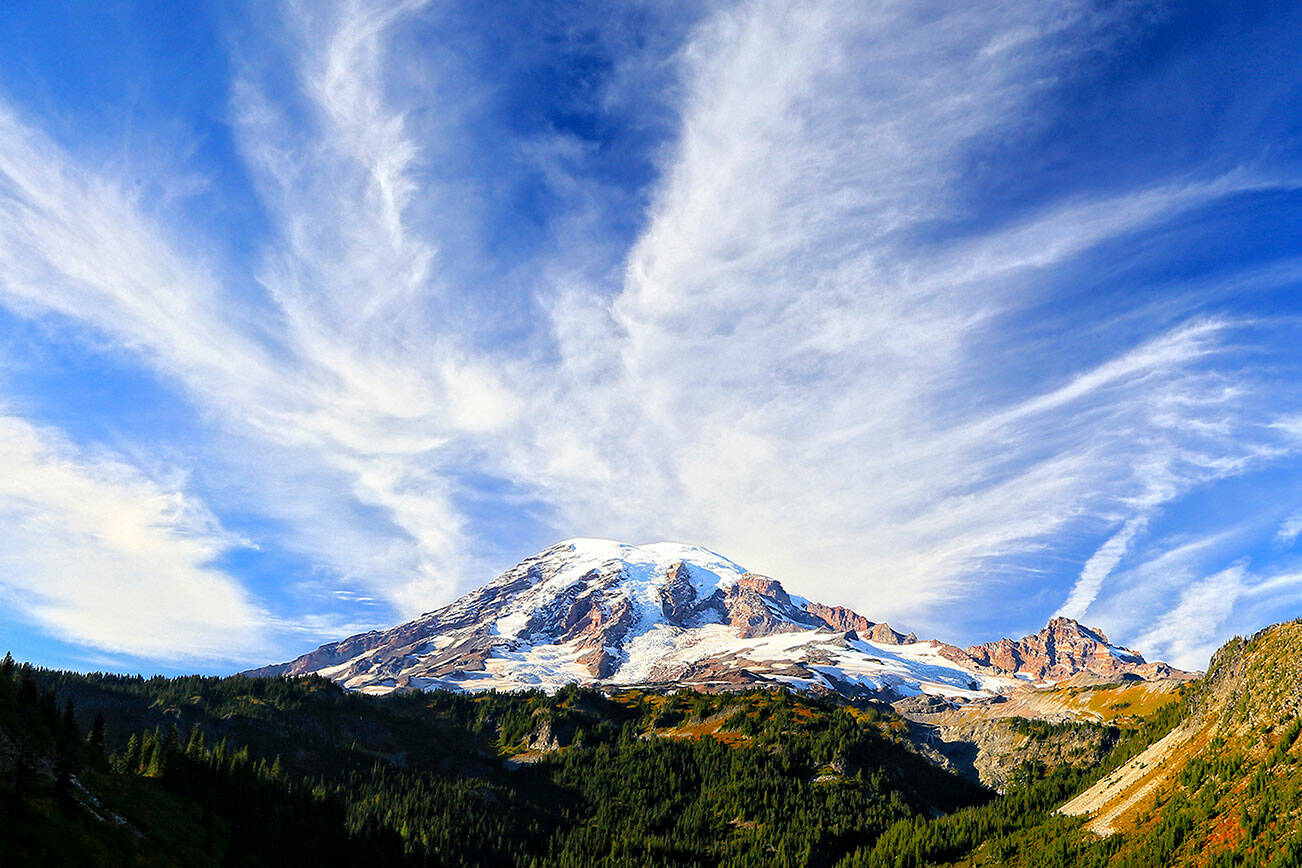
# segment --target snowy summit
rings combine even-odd
[[[894,699],[926,693],[962,702],[1080,673],[1166,678],[1175,670],[1108,643],[1106,637],[1069,619],[1056,619],[1038,635],[963,649],[938,641],[921,641],[842,607],[826,605],[788,594],[776,580],[754,573],[703,547],[664,542],[638,546],[598,539],[570,539],[522,561],[489,584],[440,609],[388,630],[367,632],[325,646],[288,663],[252,671],[260,675],[317,673],[366,694],[417,689],[487,690],[555,689],[565,684],[676,687],[716,690],[771,684],[805,690]]]

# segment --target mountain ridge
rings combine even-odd
[[[636,546],[608,540],[570,539],[528,557],[487,584],[440,608],[387,630],[367,631],[324,646],[285,663],[247,671],[256,676],[320,674],[350,689],[371,693],[440,688],[463,690],[542,688],[549,691],[565,684],[678,686],[717,691],[766,684],[891,700],[925,693],[964,703],[1008,692],[1026,684],[1049,683],[1084,673],[1103,677],[1166,678],[1191,675],[1110,643],[1105,634],[1066,618],[1055,619],[1040,633],[963,648],[902,633],[844,607],[822,604],[788,593],[776,579],[752,572],[708,549],[671,542]]]

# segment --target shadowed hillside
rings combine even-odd
[[[1227,644],[1213,659],[1209,675],[1144,706],[1133,684],[1069,687],[1048,706],[1101,706],[1100,721],[1036,720],[1009,715],[986,720],[1003,738],[1000,796],[964,780],[921,727],[884,705],[758,689],[726,694],[564,688],[553,694],[416,692],[377,697],[348,693],[324,678],[139,678],[54,672],[6,663],[0,681],[0,860],[3,864],[306,865],[580,864],[921,866],[926,865],[1108,866],[1295,866],[1301,864],[1302,734],[1302,623],[1293,621]]]

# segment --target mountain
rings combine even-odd
[[[1006,754],[1013,762],[979,766],[993,793],[954,773],[963,744],[948,738],[948,761],[938,762],[934,728],[906,721],[890,706],[782,690],[713,691],[563,687],[553,692],[482,693],[400,690],[375,698],[318,677],[152,677],[62,672],[0,662],[0,865],[354,865],[797,864],[865,868],[977,865],[1046,868],[1074,866],[1302,866],[1302,623],[1293,621],[1225,644],[1202,679],[1150,681],[1077,673],[1061,683],[938,713],[970,729],[965,753]],[[1079,632],[1067,624],[1051,625],[1020,645],[1043,650]],[[1074,703],[1091,719],[1032,719]],[[979,717],[983,706],[1010,717]]]
[[[802,690],[892,700],[925,694],[960,703],[990,698],[1032,684],[1045,684],[1085,673],[1113,679],[1182,677],[1189,675],[1112,644],[1102,633],[1065,618],[1055,619],[1038,635],[964,648],[905,634],[842,607],[817,603],[788,593],[777,580],[753,573],[705,548],[669,543],[636,546],[604,540],[575,539],[559,543],[517,564],[489,584],[437,610],[388,630],[366,632],[322,647],[289,662],[248,672],[260,676],[320,674],[352,690],[375,694],[414,689],[488,690],[553,689],[571,683],[599,686],[671,686],[722,691],[748,685],[783,685]]]
[[[1026,787],[1021,774],[1006,798],[974,810],[977,815],[999,806],[1020,818],[1015,827],[974,821],[973,812],[961,812],[920,823],[900,825],[843,863],[844,868],[882,868],[899,864],[924,865],[953,864],[1044,868],[1050,866],[1171,866],[1296,868],[1302,865],[1302,620],[1271,626],[1248,638],[1233,638],[1214,655],[1205,678],[1185,683],[1178,699],[1151,713],[1128,740],[1119,741],[1093,768],[1091,785],[1053,791],[1054,810],[1040,814],[1044,801],[1027,810],[1028,798],[1041,784]],[[1033,735],[1082,734],[1098,724],[1052,724],[1024,719],[1013,723]]]
[[[1005,639],[973,646],[961,650],[948,647],[941,652],[948,660],[985,671],[1022,676],[1037,682],[1058,682],[1086,672],[1105,679],[1129,676],[1147,680],[1186,677],[1191,675],[1161,662],[1147,663],[1139,653],[1112,644],[1101,631],[1089,628],[1070,618],[1056,617],[1039,633],[1016,640]]]
[[[1270,626],[1251,637],[1231,640],[1213,656],[1207,675],[1188,699],[1188,714],[1165,737],[1062,807],[1063,814],[1088,818],[1087,829],[1102,837],[1127,832],[1126,849],[1149,848],[1164,865],[1185,860],[1217,865],[1302,865],[1302,835],[1297,834],[1302,813],[1302,681],[1302,622],[1296,621]]]

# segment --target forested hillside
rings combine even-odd
[[[563,689],[556,693],[357,695],[321,678],[151,678],[70,674],[5,663],[0,673],[0,864],[279,865],[720,865],[911,866],[953,864],[1078,865],[1296,865],[1296,724],[1272,711],[1293,690],[1243,692],[1246,674],[1265,679],[1291,659],[1292,648],[1258,637],[1226,648],[1207,682],[1152,715],[1114,728],[1104,761],[1087,767],[1022,765],[1001,797],[926,761],[916,730],[884,704],[836,702],[774,690],[719,694]],[[1119,834],[1101,838],[1055,809],[1179,727],[1232,707],[1257,741],[1216,741],[1180,771],[1176,785]],[[1013,724],[1031,738],[1055,738],[1072,725]]]
[[[1213,657],[1207,676],[1178,702],[1161,708],[1135,735],[1121,743],[1101,767],[1055,790],[1051,781],[1065,779],[1064,771],[982,806],[961,810],[942,818],[901,822],[847,861],[847,866],[1007,865],[1037,868],[1076,866],[1087,868],[1143,868],[1167,866],[1300,868],[1302,862],[1302,620],[1269,627],[1251,637],[1231,640]],[[1089,789],[1079,786],[1088,777],[1097,780]]]
[[[732,695],[623,693],[613,696],[571,688],[558,693],[466,696],[437,692],[379,699],[346,693],[325,679],[186,678],[174,679],[76,675],[9,665],[0,683],[0,753],[5,773],[0,863],[84,864],[89,853],[98,864],[557,864],[830,864],[896,822],[985,801],[987,792],[932,765],[910,749],[905,724],[885,707],[835,705],[771,690]]]

